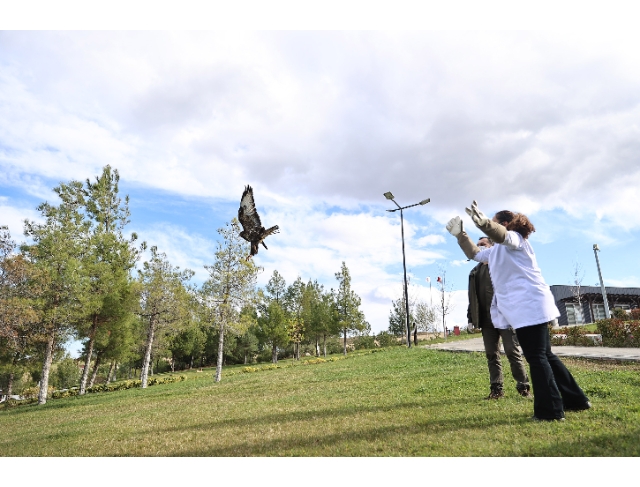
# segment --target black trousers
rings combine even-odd
[[[517,337],[530,368],[530,376],[534,397],[534,415],[541,419],[553,419],[564,418],[564,409],[580,409],[587,403],[588,399],[569,371],[556,355],[551,352],[551,346],[548,328],[549,322],[536,325],[523,327],[516,330]]]

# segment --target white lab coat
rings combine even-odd
[[[494,326],[501,329],[507,329],[510,325],[513,329],[549,322],[560,316],[559,311],[549,287],[545,282],[537,263],[535,254],[528,240],[515,231],[508,231],[504,242],[480,251],[473,259],[478,262],[488,263],[490,275],[494,289],[494,295],[491,307],[491,316]]]

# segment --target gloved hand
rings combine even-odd
[[[447,231],[456,238],[463,230],[463,223],[460,217],[456,216],[450,220],[446,226]]]
[[[482,212],[478,209],[476,200],[474,200],[470,208],[465,208],[466,213],[471,217],[477,227],[481,227],[487,223],[490,219]]]

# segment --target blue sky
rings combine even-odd
[[[36,204],[53,198],[52,188],[63,180],[94,178],[106,163],[120,170],[122,193],[131,196],[131,231],[166,253],[173,264],[194,269],[199,284],[206,276],[203,266],[212,263],[218,228],[235,216],[244,185],[251,184],[264,225],[279,224],[282,233],[269,238],[255,260],[265,268],[260,285],[277,269],[287,281],[317,279],[327,287],[335,286],[334,274],[345,260],[374,333],[387,328],[391,300],[401,295],[402,265],[399,215],[382,194],[391,190],[401,206],[431,198],[430,204],[405,211],[406,259],[416,297],[429,301],[427,275],[434,281],[445,269],[454,307],[448,324],[465,326],[467,274],[472,267],[444,227],[449,218],[460,214],[472,236],[479,236],[463,209],[475,199],[486,214],[505,209],[527,213],[538,230],[530,237],[547,284],[569,284],[575,261],[583,265],[585,286],[598,282],[592,245],[597,242],[606,285],[640,287],[640,269],[636,250],[640,229],[637,194],[640,183],[640,56],[637,33],[625,29],[603,30],[586,23],[578,30],[552,28],[527,30],[473,30],[465,25],[457,29],[410,31],[359,30],[77,31],[0,31],[0,224],[8,224],[15,239],[22,239],[22,219],[37,219]],[[116,21],[105,28],[121,28]]]

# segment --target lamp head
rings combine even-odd
[[[594,244],[593,246],[593,250],[598,251],[600,250],[598,246],[598,244]]]
[[[428,198],[419,202],[420,205],[424,205],[430,202],[430,198]]]
[[[384,196],[389,200],[393,200],[394,198],[393,194],[391,192],[388,192],[384,193]]]

